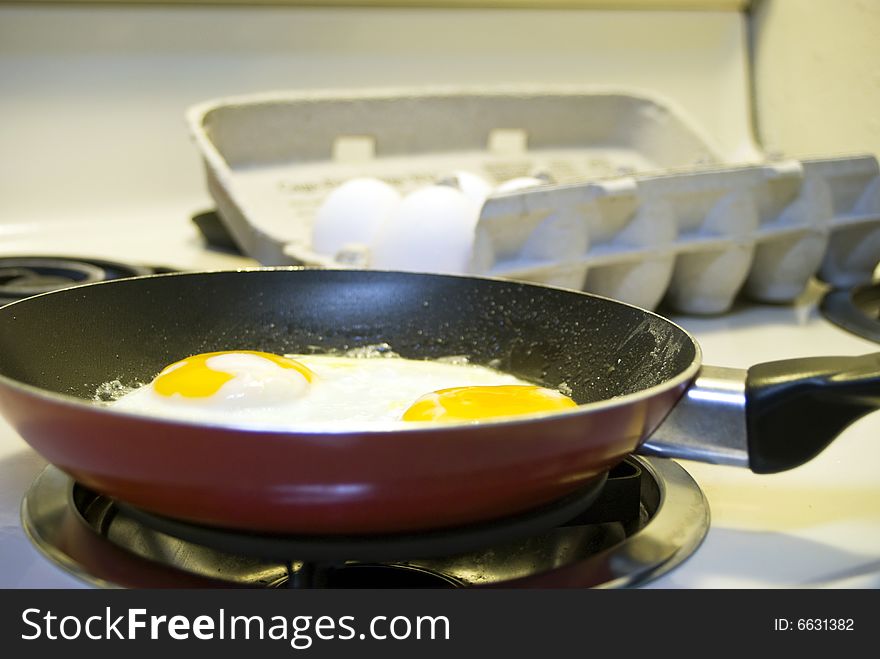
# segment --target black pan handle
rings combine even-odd
[[[694,382],[659,426],[638,450],[640,454],[691,460],[750,468],[755,473],[773,473],[793,468],[812,459],[849,425],[866,414],[880,408],[880,352],[856,357],[820,357],[793,359],[759,364],[747,370],[704,366]]]
[[[746,379],[746,415],[749,467],[756,473],[773,473],[793,468],[812,459],[849,425],[866,414],[880,408],[880,352],[854,357],[822,357],[793,359],[760,364],[749,368]]]

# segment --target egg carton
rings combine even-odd
[[[490,197],[483,208],[477,225],[472,269],[476,272],[585,290],[653,309],[664,299],[674,310],[695,314],[714,314],[728,310],[739,291],[760,302],[790,302],[801,294],[813,274],[836,286],[850,286],[870,281],[880,258],[880,172],[874,156],[797,160],[665,175],[625,177],[570,186],[549,186],[545,189]]]
[[[880,175],[876,159],[871,155],[803,160],[783,159],[729,166],[703,134],[668,102],[631,92],[570,87],[520,87],[489,90],[455,89],[336,91],[261,94],[211,101],[190,108],[186,117],[205,162],[208,186],[224,222],[243,251],[266,265],[300,264],[333,267],[370,267],[369,247],[355,244],[333,255],[317,254],[311,247],[312,220],[325,197],[345,181],[359,177],[377,177],[405,194],[464,170],[495,184],[520,176],[543,175],[554,183],[488,196],[475,227],[472,256],[463,273],[504,277],[590,291],[652,309],[664,299],[676,311],[697,314],[724,313],[740,292],[760,301],[787,302],[797,298],[814,274],[839,287],[870,281],[880,256]]]

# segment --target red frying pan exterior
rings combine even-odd
[[[105,414],[102,409],[70,405],[1,383],[2,413],[40,454],[90,488],[160,514],[225,527],[289,533],[344,534],[398,532],[455,525],[512,514],[565,495],[633,452],[647,433],[659,423],[684,390],[684,385],[618,407],[516,423],[478,425],[425,431],[326,434],[264,433],[178,424],[153,419]]]
[[[393,431],[325,433],[272,432],[185,423],[117,412],[0,376],[0,411],[30,445],[48,460],[90,488],[159,514],[220,527],[298,534],[349,534],[405,532],[464,524],[513,514],[565,495],[633,452],[673,407],[699,369],[699,351],[696,347],[692,364],[669,381],[623,397],[586,406],[570,412],[534,418],[476,425]],[[528,287],[532,294],[540,294],[541,287]]]

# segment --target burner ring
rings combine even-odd
[[[9,257],[0,256],[0,306],[35,295],[73,286],[110,280],[173,271],[167,268],[133,265],[100,259],[47,255],[28,254]]]
[[[824,296],[820,303],[819,310],[826,319],[840,327],[860,337],[876,342],[880,342],[880,283],[874,283],[855,287],[851,289],[833,289]]]
[[[92,263],[57,258],[5,258],[0,261],[0,294],[6,297],[25,297],[47,292],[70,286],[101,281],[107,278],[107,270]]]

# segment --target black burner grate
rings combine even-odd
[[[563,498],[536,509],[499,520],[449,529],[405,534],[370,536],[291,536],[245,533],[196,525],[158,516],[97,494],[78,484],[73,486],[72,501],[82,520],[95,532],[111,540],[118,518],[186,544],[251,559],[276,561],[283,570],[263,586],[287,588],[443,588],[475,585],[457,576],[460,565],[475,561],[485,564],[492,555],[512,555],[513,561],[553,562],[570,551],[597,553],[638,532],[644,523],[644,474],[637,462],[628,460]]]
[[[167,269],[125,264],[106,260],[56,256],[29,256],[0,257],[0,306],[35,295],[72,286],[102,281],[171,271]]]
[[[600,496],[608,474],[601,474],[567,496],[539,508],[501,519],[452,528],[410,533],[378,535],[314,536],[249,533],[188,523],[150,513],[121,502],[115,503],[125,514],[152,529],[189,542],[233,553],[278,560],[296,559],[302,561],[336,562],[349,560],[368,561],[393,561],[415,557],[436,557],[478,550],[497,544],[523,538],[562,525],[590,507]]]

